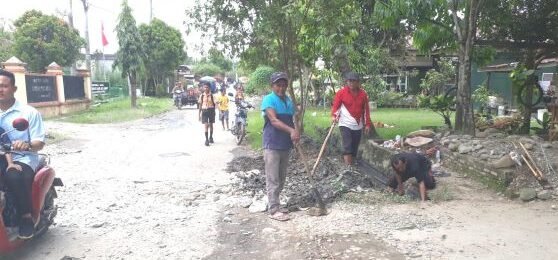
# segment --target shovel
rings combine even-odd
[[[310,193],[312,197],[313,197],[315,202],[315,206],[308,209],[308,214],[312,216],[320,216],[325,215],[327,214],[327,210],[323,201],[321,195],[315,186],[316,186],[316,183],[312,175],[312,172],[309,171],[310,168],[308,166],[306,157],[300,145],[301,144],[296,144],[296,148],[302,160],[305,167],[306,172],[308,172],[310,176],[309,175],[310,179],[312,187],[311,186]]]

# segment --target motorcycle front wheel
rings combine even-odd
[[[246,134],[245,125],[241,123],[238,123],[236,126],[236,141],[237,145],[240,145],[242,142]]]

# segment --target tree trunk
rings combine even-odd
[[[136,96],[137,80],[136,73],[135,71],[131,71],[128,75],[130,83],[130,89],[131,107],[133,108],[137,108],[137,94]]]
[[[529,134],[530,129],[531,117],[533,106],[532,104],[527,104],[523,106],[522,116],[523,120],[521,128],[519,130],[519,134]],[[532,103],[533,97],[533,85],[537,83],[537,77],[534,75],[529,75],[523,86],[526,92],[525,100]],[[527,51],[525,55],[525,68],[528,70],[535,69],[535,54],[531,51]]]
[[[459,42],[459,62],[458,85],[456,105],[455,128],[456,130],[465,134],[474,135],[475,130],[474,119],[474,113],[471,100],[471,61],[473,50],[474,39],[476,34],[477,21],[478,15],[478,9],[479,5],[482,0],[471,0],[466,8],[464,23],[458,16],[457,12],[453,14],[456,31]],[[458,4],[454,5],[456,11]]]

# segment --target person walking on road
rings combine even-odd
[[[210,90],[211,87],[209,82],[203,82],[202,84],[204,92],[200,96],[198,101],[199,107],[199,120],[204,124],[205,130],[205,146],[209,146],[210,143],[214,143],[213,136],[213,125],[215,122],[215,104],[214,97]],[[208,129],[209,131],[209,138],[208,135]]]
[[[371,123],[369,104],[369,100],[367,94],[361,87],[359,75],[354,72],[348,72],[344,75],[345,81],[345,86],[336,93],[331,110],[332,120],[338,122],[343,144],[343,153],[344,161],[347,167],[348,171],[354,171],[354,167],[356,163],[356,158],[363,128],[366,135],[370,131]]]
[[[219,118],[222,124],[223,130],[225,130],[225,122],[226,124],[226,130],[229,130],[229,98],[226,94],[226,89],[222,88],[224,89],[221,89],[221,94],[218,98],[217,102],[219,109],[220,115],[219,113]]]
[[[271,80],[271,84],[272,92],[264,97],[261,108],[264,113],[263,143],[267,193],[269,201],[268,210],[270,218],[280,221],[285,221],[290,219],[287,208],[281,208],[279,197],[285,183],[289,158],[289,154],[294,144],[298,143],[300,139],[299,131],[295,127],[293,119],[295,112],[295,107],[292,101],[286,94],[289,80],[286,73],[280,72],[272,73]]]

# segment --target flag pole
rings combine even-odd
[[[105,58],[104,45],[102,47],[102,61],[101,65],[102,63],[103,74],[103,78],[105,82],[107,81],[106,77],[106,73],[105,62],[106,62]]]

